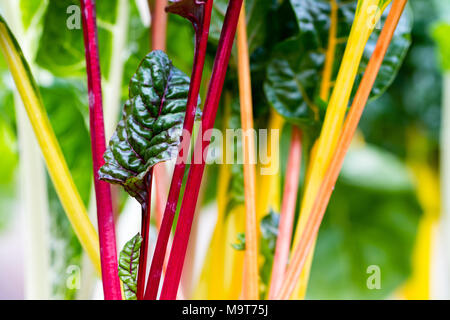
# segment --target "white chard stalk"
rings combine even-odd
[[[24,298],[32,300],[37,299],[45,300],[51,297],[50,277],[49,212],[46,172],[43,159],[31,125],[26,113],[21,99],[15,88],[14,98],[20,159],[19,161],[20,179],[19,187],[20,191],[19,197],[21,206],[21,218],[25,227],[24,231],[24,262]],[[25,45],[21,48],[26,58],[31,62],[30,56],[32,56],[31,39],[35,38],[36,34],[25,33],[20,14],[19,1],[5,1],[1,6],[9,23],[18,40]],[[39,32],[39,27],[31,25],[29,29],[34,33]],[[43,10],[35,15],[32,24],[36,23]],[[46,8],[44,3],[40,9]]]

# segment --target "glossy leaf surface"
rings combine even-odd
[[[153,51],[145,57],[130,83],[129,99],[125,104],[122,117],[104,155],[106,164],[100,169],[100,177],[108,182],[122,185],[128,193],[137,199],[141,204],[145,203],[147,196],[147,176],[151,168],[157,163],[169,160],[177,156],[178,146],[182,130],[189,87],[189,77],[173,66],[166,54],[161,51]]]

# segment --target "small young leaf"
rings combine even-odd
[[[232,244],[232,246],[233,248],[238,251],[245,251],[246,246],[245,243],[246,243],[245,238],[245,233],[238,233],[237,236],[237,241],[239,242]]]
[[[263,258],[263,262],[260,266],[260,270],[261,282],[265,285],[261,287],[264,294],[269,286],[270,279],[274,257],[279,226],[280,214],[276,212],[271,208],[265,217],[261,220],[260,225],[261,236],[260,247],[260,253]]]
[[[123,283],[124,287],[124,291],[126,300],[137,300],[136,294],[137,290],[137,271],[139,262],[140,250],[142,239],[141,235],[138,232],[131,240],[126,243],[124,247],[120,253],[119,262],[119,276]]]
[[[105,164],[100,170],[100,178],[109,182],[122,185],[129,194],[137,199],[142,204],[147,200],[147,176],[151,168],[156,164],[176,157],[184,120],[189,87],[190,78],[173,66],[166,54],[161,51],[153,51],[145,57],[132,79],[130,84],[129,97],[125,104],[122,117],[104,155]]]

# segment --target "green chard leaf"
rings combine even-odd
[[[137,300],[137,271],[139,263],[140,251],[142,240],[142,236],[138,233],[130,240],[126,243],[124,247],[120,253],[119,260],[119,276],[122,282],[126,300]]]
[[[85,77],[85,54],[81,19],[80,4],[78,0],[58,0],[56,1],[49,1],[47,9],[44,16],[43,27],[43,32],[39,42],[36,58],[36,63],[42,68],[46,69],[57,76],[64,77],[70,76]],[[96,1],[98,28],[99,48],[101,59],[101,69],[103,77],[108,78],[112,51],[112,43],[114,28],[112,28],[116,22],[117,14],[118,0]]]
[[[122,117],[104,155],[106,164],[99,170],[101,179],[116,184],[122,185],[128,193],[134,197],[142,204],[146,202],[147,196],[147,177],[152,167],[156,164],[176,157],[184,119],[189,87],[190,78],[173,66],[166,54],[161,51],[153,51],[146,56],[130,82],[129,99],[125,104]]]
[[[246,245],[245,237],[245,233],[238,233],[237,236],[237,243],[232,244],[232,246],[235,250],[240,251],[245,251]]]
[[[74,14],[73,19],[76,19],[77,12],[70,11],[71,6],[80,6],[77,0],[62,0],[60,1],[51,1],[48,6],[44,19],[43,33],[39,45],[36,58],[36,63],[41,67],[50,71],[54,74],[60,76],[64,76],[68,74],[82,76],[85,67],[83,43],[83,34],[81,29],[65,27],[69,21],[71,14]],[[78,21],[81,24],[81,15]]]
[[[17,188],[16,170],[18,162],[18,154],[16,138],[13,131],[8,124],[0,116],[0,150],[2,150],[2,156],[0,159],[0,233],[7,226],[12,219],[13,215],[10,213],[15,211],[15,204],[16,198],[15,191]]]
[[[295,36],[282,42],[275,47],[267,69],[264,91],[269,102],[286,120],[301,127],[319,126],[323,113],[318,98],[328,42],[331,19],[331,8],[329,0],[290,0],[291,5],[297,19],[299,33]],[[411,43],[410,34],[412,27],[412,16],[408,7],[403,15],[382,65],[378,77],[371,94],[371,99],[379,97],[390,85],[399,71]],[[338,13],[336,38],[338,43],[335,51],[333,76],[331,80],[335,80],[345,51],[346,41],[352,27],[357,5],[357,0],[338,0]],[[369,39],[362,59],[354,89],[355,91],[371,57],[381,30],[378,26]],[[382,16],[381,24],[385,21],[389,10],[385,10]]]

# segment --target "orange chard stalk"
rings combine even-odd
[[[165,9],[168,4],[168,0],[148,0],[148,5],[150,10],[151,16],[151,35],[150,42],[152,46],[152,50],[160,50],[165,51],[166,47],[167,21],[168,18]]]
[[[302,152],[301,137],[301,132],[298,127],[293,126],[289,156],[287,166],[290,170],[285,179],[286,179],[284,189],[280,221],[273,265],[269,293],[269,299],[274,299],[283,281],[289,257],[290,248],[292,237],[298,190],[299,179],[301,167],[301,156]]]
[[[245,4],[243,4],[239,20],[237,34],[238,66],[239,91],[240,97],[241,123],[243,134],[242,141],[244,160],[244,189],[246,213],[245,233],[246,237],[244,266],[243,287],[243,299],[256,300],[259,298],[258,271],[258,253],[257,232],[256,203],[255,201],[256,189],[255,183],[256,179],[256,174],[255,167],[256,163],[255,154],[255,141],[253,133],[253,111],[250,68],[247,35],[245,8]]]
[[[296,249],[292,254],[292,259],[287,271],[286,277],[276,297],[278,299],[289,299],[297,283],[310,250],[314,243],[322,220],[338,177],[346,154],[349,148],[363,111],[392,38],[406,4],[408,0],[394,0],[392,7],[378,41],[375,49],[354,99],[352,106],[345,121],[343,130],[340,136],[333,158],[324,178],[305,227],[305,231],[302,235]]]

